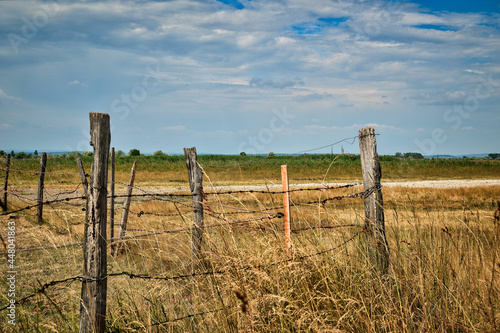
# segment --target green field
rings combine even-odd
[[[281,183],[280,165],[288,165],[290,183],[319,182],[324,180],[328,182],[349,182],[361,179],[360,155],[333,155],[273,156],[200,155],[198,159],[199,163],[204,166],[206,173],[215,184],[260,184]],[[500,160],[450,159],[418,159],[398,158],[391,156],[380,156],[382,171],[382,179],[387,181],[404,180],[468,179],[495,179],[500,178]],[[141,185],[174,186],[186,182],[186,168],[183,155],[173,156],[128,156],[116,158],[116,180],[123,182],[128,181],[131,166],[134,160],[138,162],[138,176],[136,182]],[[57,180],[60,185],[66,183],[70,184],[79,182],[78,170],[75,158],[49,158],[47,164],[47,171],[61,173],[76,173],[72,175],[57,175]],[[34,173],[39,170],[39,162],[35,159],[13,159],[11,169],[29,170]],[[36,184],[36,174],[18,172],[13,174],[17,182],[26,184],[31,183]],[[90,168],[92,157],[82,157],[87,173]]]

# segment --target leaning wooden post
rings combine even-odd
[[[110,174],[111,180],[110,188],[111,192],[110,203],[110,239],[114,239],[114,221],[115,213],[114,208],[115,186],[115,149],[113,146],[111,149],[111,169]]]
[[[287,169],[287,165],[282,165],[281,168],[282,183],[283,195],[284,217],[284,221],[285,243],[286,250],[290,256],[291,254],[291,246],[292,248],[291,242],[290,219],[290,202],[289,183],[289,179]]]
[[[84,191],[84,195],[86,198],[86,208],[88,208],[88,200],[89,200],[87,175],[84,170],[83,164],[81,158],[77,158],[77,164],[79,169],[81,180],[83,187]],[[88,223],[88,209],[86,209],[86,212],[85,223]],[[84,239],[86,238],[85,236]]]
[[[85,249],[86,245],[87,235],[88,216],[89,212],[88,207],[89,198],[88,187],[87,175],[84,170],[83,164],[81,160],[81,158],[77,158],[77,164],[79,169],[81,180],[83,187],[84,191],[84,195],[86,199],[85,204],[86,209],[85,210],[85,219],[83,244],[83,248]],[[84,250],[84,261],[86,262],[86,254]]]
[[[193,220],[194,222],[192,234],[192,244],[191,248],[193,257],[198,254],[201,249],[204,225],[203,206],[203,187],[202,183],[203,175],[203,170],[197,162],[197,156],[196,147],[184,148],[185,159],[187,168],[193,203],[193,213],[194,215]]]
[[[90,113],[90,145],[94,147],[94,157],[88,193],[89,197],[87,209],[89,222],[85,225],[86,240],[84,242],[84,274],[82,281],[80,316],[80,333],[101,333],[105,332],[106,314],[107,282],[107,247],[106,238],[107,216],[107,184],[110,138],[110,119],[108,114],[98,113]]]
[[[4,193],[2,207],[6,212],[8,208],[7,198],[8,186],[8,182],[10,166],[11,154],[7,154],[6,163],[5,174]]]
[[[84,192],[84,196],[87,197],[88,195],[88,186],[87,175],[84,170],[83,164],[81,158],[77,158],[77,163],[79,170],[82,184]]]
[[[43,199],[44,183],[44,179],[46,168],[47,156],[48,155],[44,152],[41,153],[40,162],[40,167],[39,180],[38,189],[37,204],[38,202],[37,211],[37,218],[36,220],[38,224],[44,223],[43,222]]]
[[[370,127],[360,129],[359,134],[360,153],[363,179],[363,185],[365,193],[364,198],[365,220],[365,230],[368,237],[368,249],[369,257],[373,264],[379,268],[382,272],[386,272],[389,264],[389,249],[386,237],[383,204],[383,199],[381,187],[381,169],[377,152],[375,130]]]
[[[130,206],[132,192],[134,184],[137,167],[137,163],[135,160],[131,170],[131,174],[128,187],[127,186],[126,194],[123,206],[122,215],[120,225],[119,234],[119,238],[118,242],[115,246],[113,253],[117,254],[122,244],[121,240],[125,237],[127,225]]]

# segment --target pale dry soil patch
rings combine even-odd
[[[447,189],[448,188],[480,187],[487,186],[500,186],[500,179],[464,180],[433,180],[411,181],[382,182],[383,187],[423,188]],[[264,191],[269,190],[278,191],[282,189],[282,184],[256,185],[235,185],[211,186],[209,182],[204,182],[204,191],[209,192],[234,191]],[[162,193],[185,192],[189,192],[189,188],[186,181],[186,186],[163,186],[159,187],[155,186],[140,186],[134,187],[133,194]],[[290,184],[290,189],[305,188],[325,188],[348,185],[349,184],[360,187],[362,186],[362,181],[357,182],[345,183],[310,183]],[[83,195],[83,190],[79,189],[71,193],[60,193],[59,187],[53,187],[47,190],[43,200],[48,200],[61,199]],[[16,187],[13,191],[23,196],[27,200],[36,200],[37,187]],[[116,195],[123,195],[126,188],[123,186],[116,189]],[[123,200],[122,198],[117,198],[119,202]]]
[[[453,188],[470,187],[493,186],[500,186],[500,179],[489,179],[485,180],[434,180],[414,181],[382,182],[382,186],[389,187],[423,188]],[[269,185],[227,186],[220,186],[210,187],[205,185],[205,190],[212,189],[218,191],[232,190],[236,191],[255,190],[278,190],[282,188],[281,183],[276,185]],[[308,188],[341,186],[351,184],[362,185],[362,183],[307,183],[303,184],[290,184],[290,188]],[[188,188],[178,188],[183,190]]]

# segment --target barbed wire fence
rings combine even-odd
[[[310,230],[320,229],[333,230],[345,228],[351,228],[355,231],[343,242],[327,249],[308,254],[290,256],[285,259],[273,262],[254,265],[241,265],[237,270],[260,270],[333,252],[342,248],[363,234],[376,240],[374,248],[382,248],[383,254],[388,256],[387,248],[383,248],[384,240],[379,238],[380,228],[380,215],[373,217],[367,208],[372,200],[375,206],[382,207],[380,178],[376,173],[366,176],[372,180],[370,186],[366,187],[366,181],[337,185],[325,185],[309,187],[293,187],[289,189],[237,189],[212,187],[208,192],[201,187],[202,200],[194,201],[194,191],[159,192],[116,181],[112,182],[116,186],[133,190],[140,193],[106,195],[108,200],[127,199],[148,202],[154,201],[174,205],[174,212],[164,213],[156,211],[136,210],[125,206],[120,209],[138,218],[147,217],[164,219],[165,224],[177,225],[173,219],[182,219],[184,227],[161,229],[128,228],[128,231],[138,233],[113,237],[106,240],[108,246],[118,243],[123,244],[128,240],[171,234],[188,234],[197,229],[207,230],[213,228],[226,227],[230,228],[247,227],[265,230],[269,228],[281,232],[287,227],[267,227],[264,222],[283,220],[283,210],[287,204],[253,208],[240,202],[240,206],[223,203],[222,196],[234,197],[240,195],[280,195],[301,192],[313,192],[328,193],[336,191],[343,191],[340,195],[332,195],[314,200],[292,201],[293,207],[324,206],[329,202],[358,198],[363,199],[365,207],[364,225],[356,224],[317,225],[291,228],[290,233],[299,233]],[[6,187],[3,192],[15,200],[9,200],[9,210],[2,212],[0,216],[11,216],[18,213],[33,217],[38,217],[32,212],[42,206],[51,207],[51,212],[56,219],[75,225],[88,223],[83,216],[88,208],[88,197],[83,193],[83,181],[63,191],[55,189],[38,189],[38,193],[43,193],[42,199],[31,194],[24,187],[18,191],[14,186],[9,191]],[[216,269],[200,271],[193,271],[187,274],[160,276],[136,273],[129,271],[110,272],[98,278],[81,274],[58,280],[54,280],[41,285],[30,294],[16,301],[16,304],[22,305],[35,296],[43,293],[53,286],[64,285],[68,287],[75,282],[91,281],[98,282],[117,277],[154,281],[171,281],[196,278],[201,276],[220,275],[228,273],[230,269]],[[74,242],[41,246],[20,248],[16,249],[16,253],[47,251],[71,247],[85,247],[85,240]],[[81,173],[51,172],[46,170],[39,172],[11,168],[8,164],[3,170],[8,174],[22,173],[31,176],[75,176]],[[201,204],[207,215],[215,221],[201,226],[194,225],[189,215],[193,213],[193,204]],[[152,327],[225,310],[221,308],[207,311],[195,312],[189,315],[151,324]],[[60,214],[65,207],[73,211],[81,211],[80,216],[71,219]],[[363,134],[359,136],[340,140],[339,143],[359,138],[361,147],[361,140],[367,138],[375,140],[375,133]],[[375,155],[371,158],[378,163],[375,144]],[[9,304],[0,307],[0,311],[6,310]],[[2,238],[3,245],[7,254],[7,246]],[[215,201],[208,200],[213,197]],[[380,254],[376,260],[380,260]]]

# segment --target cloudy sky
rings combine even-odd
[[[500,0],[433,0],[395,1],[361,0],[277,0],[69,1],[0,1],[0,149],[33,151],[90,150],[88,112],[110,113],[112,128],[112,146],[127,151],[135,147],[144,152],[162,151],[181,154],[182,148],[196,146],[201,153],[293,153],[328,145],[356,135],[361,127],[372,126],[376,128],[379,153],[420,152],[424,154],[463,154],[500,152]],[[358,153],[358,143],[351,140],[341,143],[346,152]],[[331,152],[329,147],[314,152]],[[336,145],[333,152],[339,152],[342,146]]]

